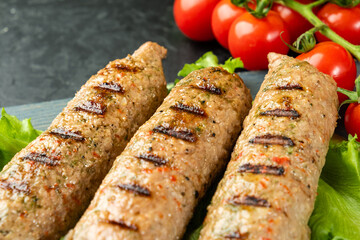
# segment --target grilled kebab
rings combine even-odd
[[[123,59],[110,62],[107,66],[89,79],[76,95],[56,118],[48,129],[15,156],[4,168],[0,175],[0,239],[57,239],[73,227],[90,202],[102,180],[110,169],[115,158],[119,155],[140,125],[144,123],[155,111],[167,94],[166,83],[163,73],[161,60],[166,56],[166,49],[155,43],[147,42],[131,55]]]
[[[307,224],[313,209],[319,177],[324,164],[329,142],[336,125],[338,101],[335,81],[329,76],[319,72],[316,68],[307,63],[279,54],[269,53],[269,71],[257,95],[252,108],[244,123],[244,128],[233,151],[231,160],[213,198],[200,236],[201,240],[239,239],[264,240],[305,240],[310,238],[310,231]]]
[[[67,239],[82,239],[161,240],[181,239],[198,199],[202,197],[210,182],[225,166],[232,147],[240,131],[242,122],[251,107],[251,98],[250,93],[238,75],[229,73],[220,67],[211,67],[205,69],[194,71],[178,83],[170,93],[156,112],[136,133],[120,156],[116,159],[112,168],[99,188],[89,207]]]

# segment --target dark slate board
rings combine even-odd
[[[41,130],[45,130],[50,124],[55,117],[60,113],[67,103],[71,98],[67,98],[69,99],[64,99],[32,104],[23,105],[8,107],[4,109],[9,113],[16,116],[20,119],[31,118],[33,126],[37,129]],[[255,71],[251,72],[243,72],[239,74],[242,78],[247,86],[250,88],[253,99],[254,98],[264,78],[266,71]]]

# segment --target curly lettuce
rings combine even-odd
[[[41,134],[41,131],[34,129],[29,118],[21,121],[14,116],[7,114],[4,108],[2,108],[0,122],[0,169],[2,169],[12,158],[15,154],[30,143],[34,139]]]
[[[314,240],[358,240],[360,237],[360,151],[360,143],[356,142],[356,137],[349,136],[349,141],[337,142],[331,142],[327,156],[326,163],[321,175],[318,188],[318,195],[316,200],[315,207],[309,222],[312,232],[311,238]]]
[[[197,60],[193,63],[189,64],[185,64],[183,68],[178,72],[178,76],[181,77],[185,77],[193,71],[208,67],[214,67],[219,66],[231,73],[234,73],[237,68],[244,68],[243,62],[238,58],[234,58],[234,60],[231,56],[228,60],[226,60],[224,64],[219,64],[219,61],[217,56],[211,51],[204,53],[198,60]],[[167,87],[169,91],[179,82],[179,79],[175,79],[174,83],[168,83]]]

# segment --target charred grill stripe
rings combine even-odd
[[[27,160],[36,162],[50,166],[55,166],[59,165],[59,161],[60,157],[58,156],[48,156],[44,153],[40,153],[33,152],[29,153],[23,157],[22,158],[23,160]]]
[[[200,83],[199,83],[194,86],[193,87],[198,89],[206,91],[213,94],[220,95],[222,94],[222,90],[214,85],[210,83],[206,82],[202,82]]]
[[[52,130],[51,129],[50,134],[51,134],[55,135],[64,139],[72,139],[78,141],[84,141],[85,139],[81,134],[79,131],[72,131],[61,128],[56,128]]]
[[[297,83],[288,83],[288,84],[280,86],[277,86],[277,89],[280,90],[303,90],[303,87]]]
[[[156,166],[166,165],[168,161],[154,154],[142,153],[144,154],[141,154],[135,157],[152,163]]]
[[[26,194],[26,195],[30,194],[30,190],[27,184],[25,183],[10,182],[6,180],[0,180],[0,188],[9,190],[14,191],[21,193],[21,192]]]
[[[111,81],[112,82],[106,82],[102,83],[95,87],[96,88],[109,91],[111,92],[124,93],[124,91],[123,87],[119,84],[115,82]]]
[[[104,114],[106,110],[106,106],[98,102],[92,101],[85,101],[84,103],[80,104],[77,106],[75,108],[76,111],[83,111],[96,114],[98,115],[102,115]]]
[[[204,110],[197,106],[191,106],[184,104],[180,103],[176,103],[176,104],[170,107],[171,109],[183,111],[188,112],[193,114],[202,116],[206,116],[206,114]]]
[[[234,239],[243,240],[247,239],[249,234],[248,233],[242,234],[241,234],[238,232],[235,232],[228,234],[224,236],[227,239]]]
[[[259,164],[257,165],[253,165],[248,163],[241,166],[240,165],[239,172],[242,173],[247,173],[262,174],[275,175],[279,176],[284,175],[285,171],[286,170],[282,167],[267,165],[263,165]]]
[[[136,195],[147,196],[147,197],[151,195],[151,194],[150,190],[144,187],[137,184],[129,183],[125,184],[121,184],[115,185],[119,188],[126,191],[129,191],[135,194]]]
[[[270,203],[265,199],[259,198],[255,196],[250,196],[248,195],[240,198],[238,197],[233,197],[233,198],[228,200],[228,204],[229,203],[233,205],[242,205],[260,207],[264,207],[268,208],[271,207]]]
[[[108,224],[119,226],[119,227],[124,228],[135,231],[138,231],[138,227],[134,224],[124,222],[126,221],[120,220],[113,220],[105,219],[107,220],[102,220],[102,222],[104,222]]]
[[[297,111],[293,109],[289,110],[283,109],[275,109],[273,110],[268,110],[264,112],[260,112],[260,115],[265,116],[271,116],[282,117],[299,118],[300,116],[300,115]]]
[[[177,130],[176,128],[167,127],[159,125],[160,126],[156,126],[153,130],[155,132],[164,134],[180,139],[190,142],[194,142],[196,141],[196,137],[193,132],[192,132],[188,129],[181,130]]]
[[[122,63],[116,63],[111,67],[113,67],[120,71],[130,72],[135,73],[140,71],[144,69],[141,68],[136,66],[132,66]]]
[[[293,141],[289,138],[285,136],[277,135],[266,134],[267,135],[258,136],[254,137],[254,138],[249,140],[249,143],[255,144],[272,145],[292,146],[294,146],[295,145]]]

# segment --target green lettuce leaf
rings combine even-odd
[[[360,151],[360,144],[356,141],[356,137],[349,136],[349,141],[337,142],[332,142],[329,149],[325,166],[322,172],[320,182],[319,180],[318,194],[315,205],[315,208],[310,219],[309,224],[312,230],[312,240],[358,240],[360,237]]]
[[[185,77],[190,73],[195,70],[198,70],[203,68],[210,67],[220,66],[224,68],[226,70],[231,73],[234,73],[237,68],[242,68],[244,67],[243,62],[239,59],[241,58],[236,58],[234,59],[230,57],[228,60],[226,60],[224,64],[219,64],[219,61],[217,56],[211,51],[210,51],[208,52],[207,52],[203,55],[194,63],[189,64],[185,64],[183,68],[178,72],[178,76],[181,77]],[[168,83],[167,87],[169,91],[174,87],[179,80],[177,78],[174,83]]]
[[[29,119],[24,119],[26,120],[21,121],[14,116],[7,114],[4,108],[2,108],[0,123],[0,169],[2,169],[12,158],[15,154],[30,143],[34,139],[42,132],[34,129]]]
[[[204,68],[209,67],[219,66],[218,61],[218,59],[216,55],[214,55],[212,51],[208,51],[210,52],[207,52],[202,56],[194,63],[189,64],[185,64],[183,68],[178,72],[178,76],[183,77],[185,77],[190,73],[195,70],[196,70]]]
[[[241,58],[236,58],[234,59],[230,57],[228,60],[226,60],[224,64],[219,66],[223,67],[226,70],[231,73],[234,73],[237,68],[244,68],[244,64],[243,63],[240,59]]]

